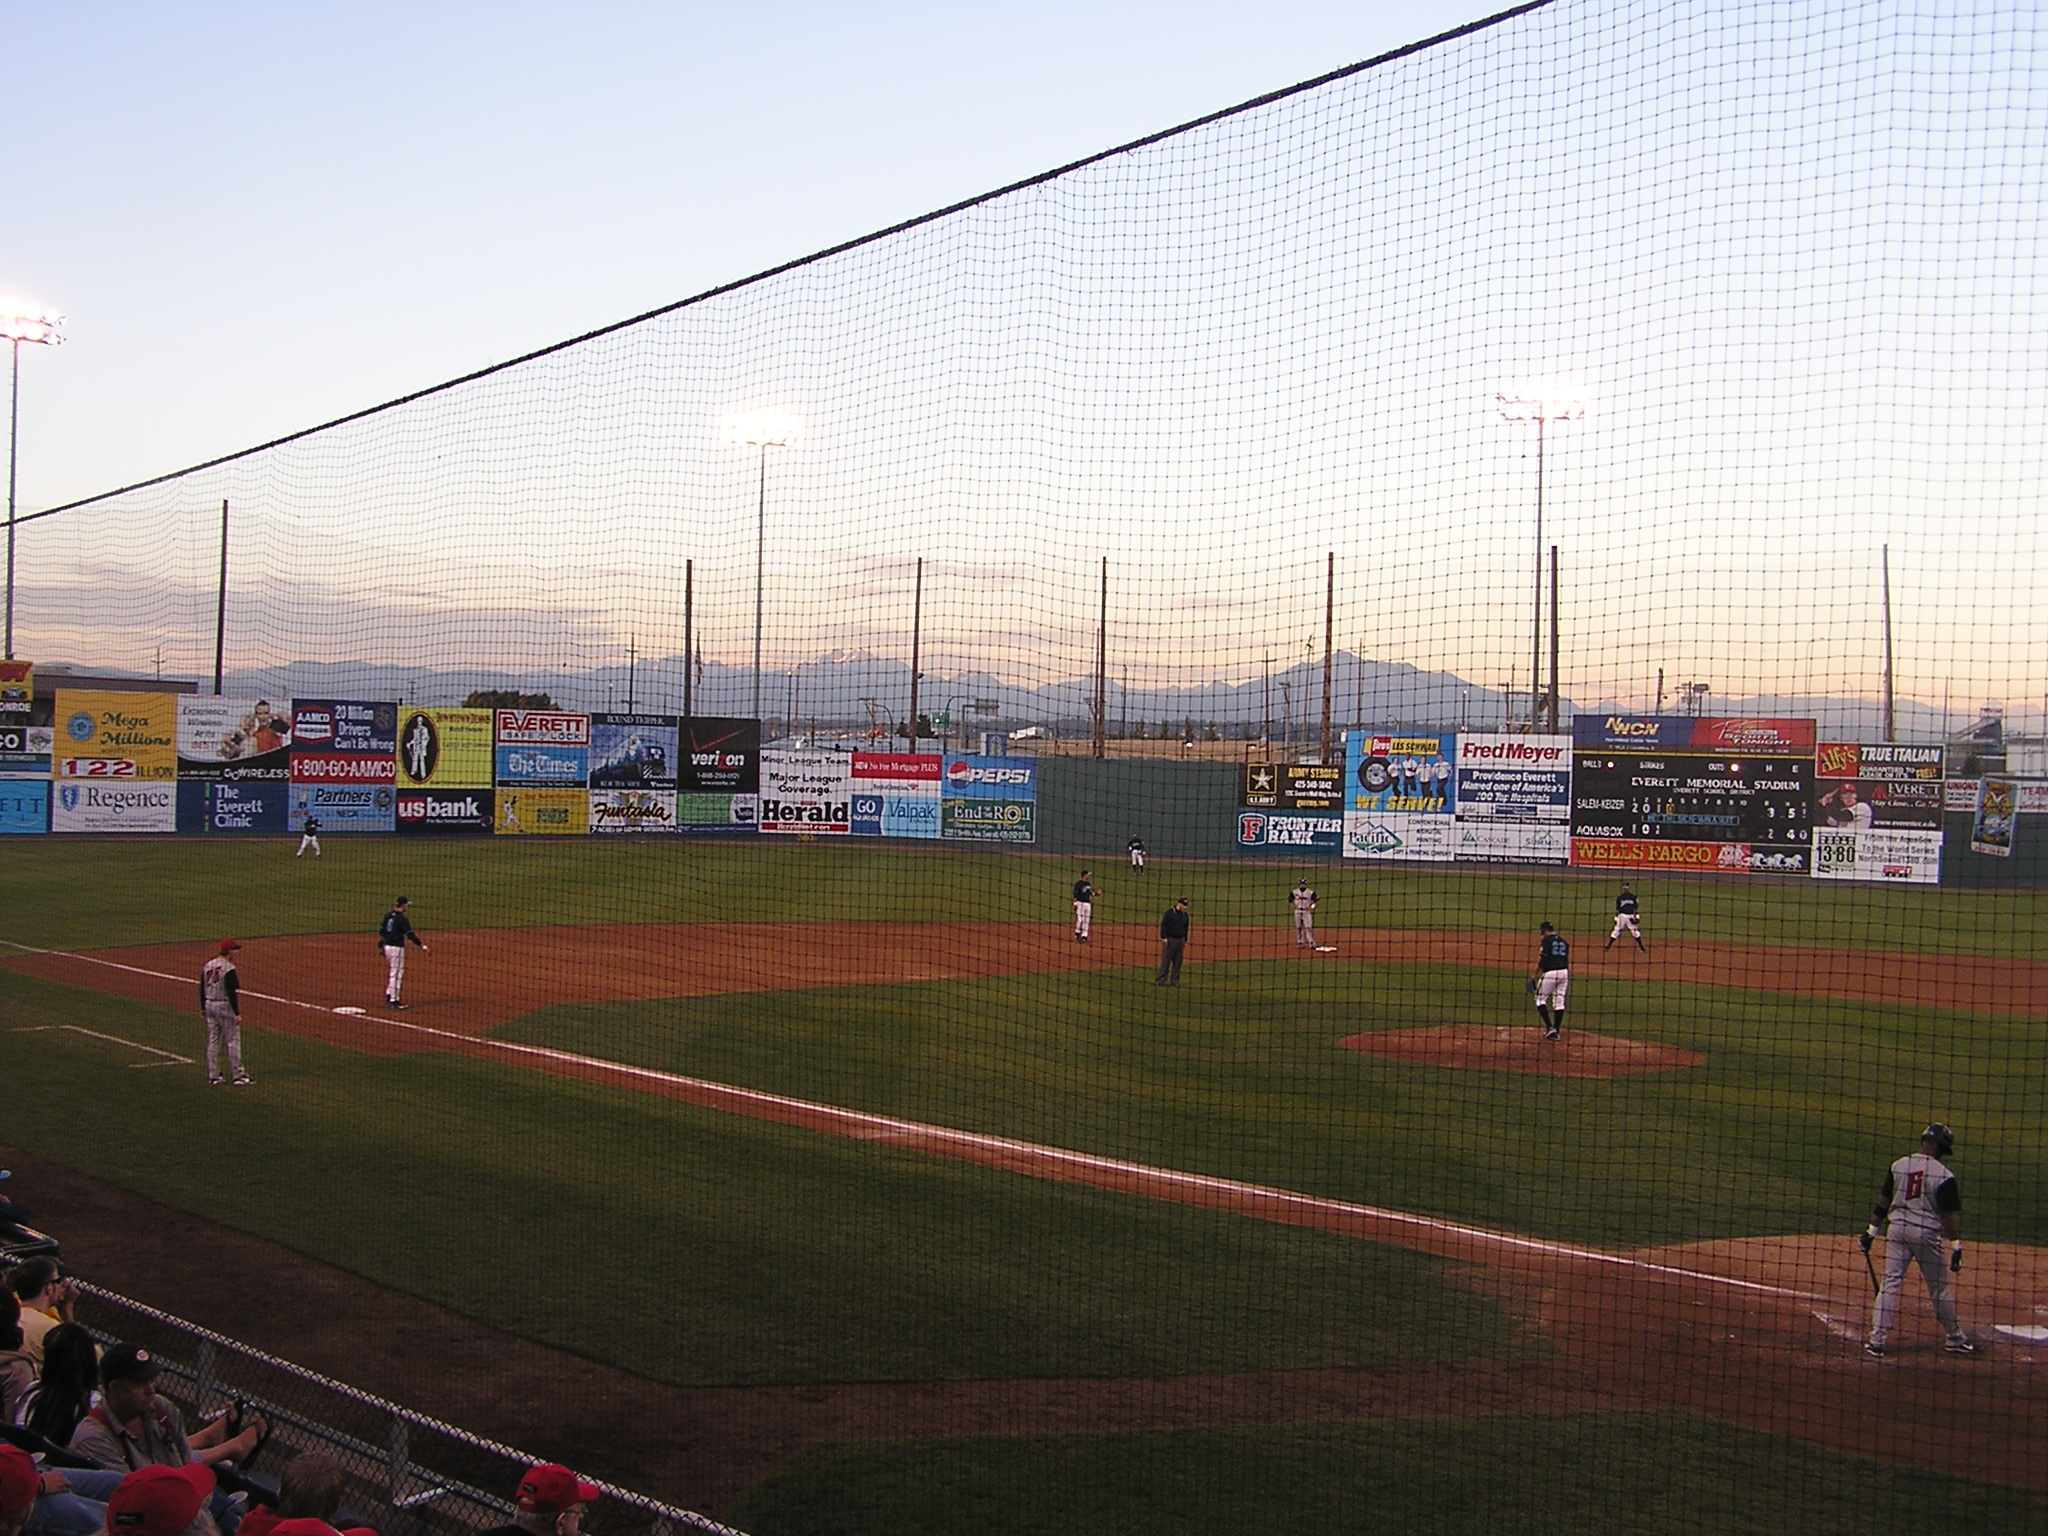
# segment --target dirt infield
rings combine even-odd
[[[1599,1080],[1700,1066],[1708,1060],[1704,1054],[1668,1045],[1567,1029],[1558,1041],[1549,1041],[1539,1027],[1456,1024],[1352,1035],[1338,1042],[1347,1049],[1380,1057],[1457,1069],[1476,1069]]]

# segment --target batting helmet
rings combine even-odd
[[[1932,1143],[1940,1156],[1945,1157],[1952,1151],[1954,1144],[1954,1136],[1950,1126],[1939,1122],[1928,1125],[1922,1134],[1922,1142]]]

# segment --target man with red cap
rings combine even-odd
[[[21,1536],[33,1512],[39,1491],[42,1475],[30,1455],[11,1444],[0,1444],[0,1536]]]
[[[556,1463],[533,1466],[521,1481],[516,1494],[516,1510],[511,1523],[486,1532],[483,1536],[578,1536],[586,1506],[601,1496],[598,1486],[580,1480],[569,1469]]]
[[[196,1524],[215,1490],[215,1477],[204,1464],[192,1463],[182,1466],[151,1465],[128,1474],[106,1503],[106,1536],[182,1536]],[[193,1536],[209,1536],[215,1528],[209,1518]]]
[[[249,1086],[252,1081],[242,1064],[239,1034],[239,978],[231,954],[243,947],[233,938],[220,941],[218,954],[203,966],[200,985],[200,1000],[207,1031],[206,1064],[209,1083],[218,1087],[225,1081],[220,1072],[220,1054],[225,1046],[232,1083],[236,1086]]]

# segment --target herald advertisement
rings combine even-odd
[[[2012,780],[1988,778],[1981,780],[1976,804],[1973,809],[1971,848],[1973,853],[1997,857],[2009,857],[2012,853],[2018,810],[2018,786]]]
[[[1239,805],[1244,808],[1341,814],[1344,808],[1345,772],[1341,766],[1263,763],[1251,763],[1241,769]]]
[[[284,784],[289,781],[292,716],[289,703],[256,698],[235,699],[182,694],[176,701],[176,770],[180,782]],[[281,818],[275,830],[284,830]]]
[[[588,715],[555,711],[506,709],[497,711],[495,777],[498,786],[584,790],[588,782],[590,719]]]
[[[534,788],[499,788],[495,800],[496,818],[494,830],[497,835],[530,836],[584,835],[590,830],[588,792],[582,789]]]
[[[1408,861],[1446,861],[1454,857],[1453,836],[1457,792],[1455,734],[1424,735],[1389,732],[1349,732],[1346,737],[1343,856],[1347,858]]]
[[[679,761],[679,729],[677,720],[668,716],[612,713],[592,715],[589,766],[589,782],[592,789],[632,789],[675,793],[678,783]]]
[[[763,749],[759,754],[759,823],[762,834],[799,835],[850,835],[852,783],[850,753]]]
[[[1028,758],[948,755],[943,760],[941,788],[940,837],[947,840],[1011,843],[1035,843],[1036,764]]]
[[[1454,859],[1493,862],[1570,862],[1572,738],[1564,735],[1476,734],[1457,737]]]
[[[495,829],[495,793],[489,788],[440,789],[418,790],[399,788],[395,798],[395,829],[402,834],[488,835]]]
[[[1657,717],[1581,715],[1573,722],[1572,863],[1596,867],[1681,867],[1764,873],[1810,873],[1812,859],[1816,733],[1812,720],[1735,717]]]
[[[593,789],[589,796],[589,826],[592,834],[669,834],[676,830],[676,796],[675,790],[639,789]]]
[[[757,795],[760,791],[758,722],[751,719],[691,716],[678,722],[683,759],[677,787],[682,794]]]
[[[105,780],[88,778],[57,780],[52,786],[50,831],[57,832],[106,833],[168,833],[176,831],[176,786],[174,780]]]
[[[176,741],[177,695],[58,690],[55,703],[52,778],[59,780],[172,782],[176,776]],[[101,830],[96,827],[61,827],[57,830]]]
[[[415,707],[401,710],[398,735],[396,783],[404,790],[489,790],[494,782],[494,714],[490,709]]]
[[[850,829],[853,835],[936,839],[941,835],[943,758],[935,754],[855,752],[850,755]]]
[[[1823,742],[1817,750],[1813,874],[1816,879],[1928,884],[1939,884],[1945,800],[1944,751],[1940,745]]]

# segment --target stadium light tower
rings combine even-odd
[[[761,720],[761,658],[763,623],[763,586],[765,527],[765,477],[768,449],[788,447],[793,441],[798,424],[794,419],[769,411],[753,411],[730,417],[726,424],[731,445],[759,449],[759,489],[757,509],[757,543],[756,606],[753,641],[753,719]]]
[[[1534,421],[1537,429],[1536,540],[1530,732],[1534,733],[1542,689],[1541,664],[1543,621],[1543,533],[1544,455],[1547,423],[1582,420],[1587,410],[1579,390],[1567,384],[1551,384],[1513,396],[1495,396],[1502,419],[1511,422]]]
[[[23,305],[0,302],[0,336],[12,344],[12,389],[10,427],[5,618],[5,659],[14,660],[14,628],[16,549],[19,374],[20,346],[24,344],[61,345],[62,316]]]

